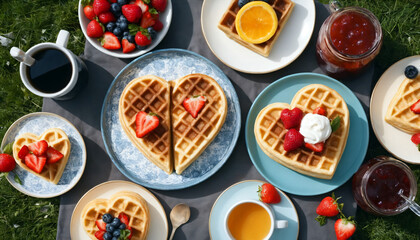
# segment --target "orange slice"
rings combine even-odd
[[[277,16],[274,10],[270,5],[265,2],[261,1],[254,1],[248,3],[241,8],[238,13],[235,20],[235,26],[239,36],[245,41],[256,44],[262,43],[270,39],[275,33],[278,25],[278,21]]]

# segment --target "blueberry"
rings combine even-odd
[[[238,2],[238,6],[241,8],[246,4],[251,1],[249,0],[239,0]]]
[[[128,3],[127,2],[126,0],[118,0],[117,3],[121,6],[122,6]]]
[[[111,7],[110,11],[114,14],[122,12],[121,11],[121,6],[117,3],[113,3],[112,2]]]
[[[124,31],[123,33],[123,37],[126,38],[129,36],[129,32],[128,31]]]
[[[123,31],[128,29],[128,23],[123,21],[121,22],[120,22],[119,26]]]
[[[115,30],[116,24],[115,22],[109,22],[106,26],[106,30],[110,32],[113,32],[114,28]],[[108,215],[112,216],[109,214],[108,214]]]
[[[135,36],[131,35],[130,34],[127,38],[127,40],[131,43],[135,43]]]
[[[113,236],[118,238],[119,237],[121,233],[120,234],[120,229],[117,229],[113,232]]]
[[[110,233],[113,233],[115,230],[115,226],[111,225],[112,224],[107,224],[106,227],[106,231]]]
[[[116,237],[114,237],[110,240],[118,240],[118,238]]]
[[[119,36],[121,36],[122,32],[122,30],[118,27],[116,27],[113,31],[114,35]]]
[[[121,223],[120,219],[116,218],[114,218],[111,224],[113,226],[116,228],[118,228]]]
[[[157,35],[156,31],[152,28],[154,27],[148,27],[147,29],[149,33],[151,38],[152,38],[152,40],[156,38]]]
[[[137,45],[137,49],[142,50],[146,49],[147,47],[148,46],[143,46]]]
[[[128,24],[128,20],[126,19],[124,15],[121,15],[118,20],[119,20],[120,23],[124,22]]]
[[[411,65],[410,65],[406,67],[404,73],[407,78],[412,79],[416,78],[418,74],[418,70],[415,66]]]
[[[110,232],[106,232],[105,234],[104,232],[103,239],[106,240],[111,240],[113,237],[111,233]]]
[[[120,230],[122,230],[126,229],[126,224],[122,223],[121,224],[119,227]]]

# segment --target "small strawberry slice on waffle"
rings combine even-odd
[[[410,110],[414,112],[416,114],[420,114],[420,99],[410,107]]]
[[[201,110],[204,108],[206,102],[206,98],[202,95],[198,95],[190,98],[188,97],[183,101],[183,105],[187,112],[188,112],[193,116],[191,117],[196,118]]]
[[[320,143],[313,144],[309,143],[305,143],[305,147],[315,152],[322,152],[324,148],[324,142],[318,142]]]
[[[25,164],[32,170],[38,173],[41,173],[44,166],[45,166],[47,158],[45,157],[47,156],[39,156],[39,157],[33,154],[27,154],[24,159],[25,160]]]
[[[155,113],[147,113],[143,111],[141,111],[137,113],[135,122],[136,124],[136,135],[139,139],[145,136],[152,131],[158,127],[159,123],[159,119]]]
[[[35,155],[39,157],[39,156],[43,155],[46,151],[48,147],[48,145],[47,141],[43,140],[40,141],[36,142],[35,142],[28,145],[29,150]]]

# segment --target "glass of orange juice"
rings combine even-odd
[[[262,202],[255,200],[243,200],[231,207],[227,213],[225,219],[225,230],[231,239],[240,240],[268,240],[274,232],[274,229],[282,228],[286,228],[288,224],[287,220],[276,220],[273,211],[270,206]]]

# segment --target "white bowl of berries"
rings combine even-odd
[[[172,17],[172,7],[171,0],[79,0],[78,16],[81,28],[86,38],[95,48],[104,53],[119,58],[132,58],[137,57],[151,50],[160,43],[168,31]]]

